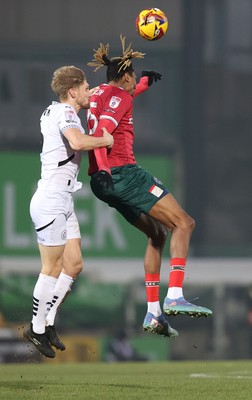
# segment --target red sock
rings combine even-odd
[[[157,274],[145,274],[145,278],[146,292],[147,302],[154,302],[159,301],[159,297],[160,281],[160,275],[159,273]]]
[[[184,258],[171,258],[170,263],[170,269],[169,284],[169,288],[174,287],[178,287],[182,288],[184,279],[185,271],[186,259]]]

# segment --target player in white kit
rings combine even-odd
[[[86,135],[77,114],[80,110],[89,108],[91,92],[84,72],[73,66],[64,66],[55,71],[52,78],[51,86],[60,102],[54,102],[46,108],[41,117],[40,123],[43,142],[42,151],[40,155],[41,163],[41,178],[38,182],[37,189],[31,200],[30,207],[30,212],[37,234],[37,240],[42,263],[42,269],[33,291],[33,316],[29,327],[24,330],[24,337],[35,345],[39,352],[49,358],[55,358],[55,351],[51,346],[61,350],[65,350],[65,346],[56,334],[54,322],[58,306],[70,290],[73,282],[82,269],[82,260],[79,224],[75,214],[72,193],[81,188],[82,184],[77,179],[81,161],[82,151],[103,147],[110,148],[113,144],[113,138],[104,128],[102,137],[94,137]]]

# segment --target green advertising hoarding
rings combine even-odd
[[[9,152],[0,152],[0,208],[1,212],[0,237],[0,256],[31,256],[38,255],[35,232],[29,213],[29,203],[32,195],[36,188],[37,181],[40,176],[40,164],[39,155],[34,153],[19,152],[15,153]],[[124,220],[119,213],[94,197],[90,189],[89,184],[87,156],[84,154],[79,180],[83,182],[82,189],[74,193],[75,209],[80,225],[82,237],[82,248],[85,256],[96,257],[124,257],[128,258],[135,257],[143,257],[145,250],[147,238]],[[138,164],[160,179],[171,191],[173,183],[173,171],[172,160],[161,156],[137,156]]]

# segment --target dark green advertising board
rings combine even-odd
[[[19,256],[38,255],[35,232],[29,214],[29,203],[40,175],[40,163],[38,154],[30,153],[13,153],[1,152],[0,157],[0,210],[1,214],[0,235],[0,256]],[[79,220],[82,236],[82,248],[85,256],[98,257],[143,257],[147,240],[143,234],[128,224],[117,212],[95,198],[90,189],[87,173],[87,158],[84,154],[79,180],[83,182],[83,188],[74,194],[75,202],[75,210]],[[172,161],[165,157],[158,156],[152,157],[148,156],[137,156],[138,163],[157,177],[171,190],[173,183],[173,174]]]

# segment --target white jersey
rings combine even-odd
[[[73,192],[81,188],[82,184],[76,181],[80,167],[82,152],[80,151],[74,151],[70,146],[68,141],[64,136],[64,132],[70,128],[77,128],[84,134],[85,132],[81,124],[80,118],[78,117],[76,112],[71,105],[64,103],[53,102],[43,113],[40,120],[41,131],[43,139],[43,144],[42,151],[40,155],[41,163],[41,178],[38,183],[38,189],[55,190],[62,190],[70,192]]]

